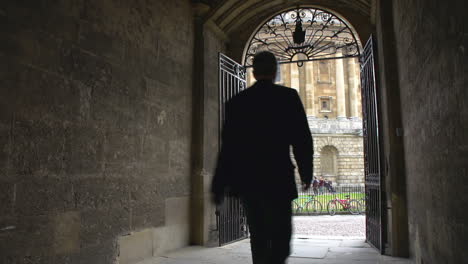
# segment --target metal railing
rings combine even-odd
[[[223,245],[242,239],[247,238],[248,234],[246,216],[241,202],[239,198],[233,197],[226,194],[225,197],[225,202],[216,207],[217,224],[219,233],[219,246]],[[223,54],[219,53],[219,121],[219,146],[221,146],[221,132],[225,117],[225,106],[227,101],[246,88],[245,70],[242,66]]]
[[[366,206],[365,193],[365,187],[360,185],[351,185],[347,186],[334,186],[330,187],[326,186],[314,188],[312,187],[308,190],[304,192],[301,188],[298,191],[298,198],[293,201],[293,215],[307,215],[328,214],[327,205],[329,201],[335,198],[341,199],[345,199],[349,196],[350,199],[358,200],[364,208]],[[312,198],[318,201],[322,208],[314,208],[319,211],[312,213],[307,210],[311,210],[307,207],[307,203],[309,203]],[[339,207],[340,211],[346,211]],[[317,207],[315,203],[313,207]]]

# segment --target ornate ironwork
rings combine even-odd
[[[363,124],[364,151],[365,171],[366,203],[366,238],[369,243],[378,249],[383,253],[384,231],[382,222],[384,218],[382,217],[383,209],[383,194],[381,174],[381,148],[378,127],[379,129],[378,106],[374,54],[375,48],[371,37],[365,46],[361,60],[361,80],[362,94]]]
[[[224,202],[216,208],[217,223],[219,234],[219,246],[224,245],[228,243],[247,238],[248,234],[248,230],[246,216],[243,206],[239,198],[225,194]],[[246,88],[246,68],[223,54],[219,53],[219,111],[219,146],[221,146],[221,129],[223,125],[225,117],[225,105],[231,98]]]
[[[352,29],[347,24],[345,21],[333,14],[323,10],[315,8],[296,8],[277,15],[260,27],[253,37],[247,49],[244,59],[244,65],[248,67],[252,65],[254,55],[260,51],[271,51],[277,58],[279,63],[297,62],[300,67],[306,61],[352,57],[356,57],[360,55],[360,44]]]

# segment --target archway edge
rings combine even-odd
[[[244,63],[246,60],[245,56],[246,56],[250,47],[252,41],[255,37],[259,31],[264,25],[277,16],[283,13],[289,12],[293,10],[300,9],[314,9],[326,12],[336,17],[342,21],[351,31],[353,36],[357,42],[358,48],[358,52],[362,51],[363,45],[362,47],[362,42],[356,30],[352,24],[344,17],[340,14],[332,10],[312,5],[297,5],[292,7],[284,9],[281,11],[274,14],[266,19],[260,24],[257,26],[249,38],[246,44],[242,53],[242,58],[241,62]]]
[[[334,145],[330,143],[328,143],[324,145],[319,147],[319,152],[320,152],[324,151],[324,149],[330,149],[336,151],[338,153],[340,153],[340,151],[337,146]]]
[[[303,7],[318,8],[332,13],[343,19],[357,34],[356,36],[361,42],[367,39],[373,31],[373,26],[371,22],[371,11],[370,4],[367,6],[360,1],[343,1],[318,0],[314,1],[300,1],[300,5],[296,2],[274,1],[258,1],[249,5],[245,1],[227,8],[221,5],[209,13],[206,19],[213,22],[225,33],[228,39],[228,46],[227,54],[237,61],[241,61],[245,49],[255,32],[267,21],[276,15],[284,11],[289,10],[298,6]],[[217,11],[223,9],[223,14]],[[236,17],[233,21],[232,17]]]

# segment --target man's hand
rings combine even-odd
[[[304,192],[310,189],[311,183],[303,183],[302,185],[302,189]]]

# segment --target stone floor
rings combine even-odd
[[[293,241],[293,251],[288,264],[374,264],[378,263],[387,264],[407,264],[412,263],[405,259],[393,258],[385,256],[381,256],[376,250],[372,248],[361,239],[332,239],[302,238],[296,237]],[[189,247],[168,253],[164,256],[141,262],[138,264],[241,264],[251,264],[250,245],[249,240],[248,239],[221,247],[215,248],[193,247]]]
[[[299,236],[302,235],[313,236],[318,238],[323,237],[338,237],[360,239],[365,239],[365,215],[353,215],[345,214],[343,215],[338,215],[332,216],[328,215],[310,216],[294,216],[293,218],[294,234]]]

